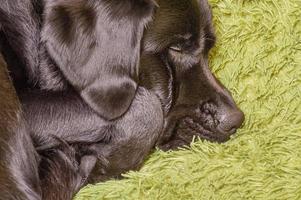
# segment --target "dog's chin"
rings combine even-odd
[[[189,140],[186,142],[191,142],[191,139],[195,137],[195,138],[199,138],[203,140],[207,140],[211,142],[213,142],[222,143],[228,141],[230,138],[230,134],[227,134],[214,127],[210,128],[205,126],[205,122],[193,119],[194,118],[187,117],[185,118],[180,120],[176,127],[175,128],[175,133],[176,137],[180,139],[184,139]]]
[[[168,127],[169,131],[173,133],[170,139],[166,142],[165,143],[160,145],[159,148],[165,151],[168,150],[175,150],[179,148],[188,147],[195,138],[195,140],[199,139],[208,141],[216,143],[223,143],[229,140],[231,135],[232,134],[227,134],[213,127],[209,128],[205,125],[205,121],[201,121],[198,119],[194,119],[190,117],[186,117],[179,120],[175,123],[173,127]]]

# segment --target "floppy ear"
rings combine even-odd
[[[105,118],[111,120],[119,117],[127,111],[135,95],[138,78],[138,70],[143,32],[146,25],[151,19],[153,10],[155,4],[153,0],[104,0],[98,1],[76,0],[56,0],[46,2],[44,24],[42,34],[42,39],[45,43],[49,54],[54,60],[66,78],[81,95],[84,100],[97,112]]]

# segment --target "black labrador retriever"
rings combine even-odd
[[[21,162],[13,161],[17,157],[12,149],[8,154],[4,149],[5,155],[12,155],[12,157],[1,158],[1,163],[10,164],[10,168],[0,165],[0,181],[5,185],[0,187],[4,194],[5,199],[70,199],[84,184],[116,177],[127,170],[136,169],[141,165],[144,159],[156,145],[165,150],[172,149],[189,144],[194,136],[198,136],[204,139],[221,142],[225,141],[242,125],[244,115],[235,104],[229,92],[215,79],[208,67],[208,53],[214,44],[215,38],[211,22],[211,14],[208,3],[204,0],[160,0],[147,27],[142,39],[142,55],[139,55],[139,76],[138,87],[133,100],[125,113],[113,120],[107,120],[82,94],[82,90],[77,88],[68,77],[54,83],[69,82],[74,86],[63,91],[44,91],[40,90],[20,92],[19,96],[23,106],[24,115],[29,127],[30,138],[20,129],[11,131],[17,136],[15,140],[23,145],[19,150],[27,149],[18,156],[23,156]],[[65,8],[68,12],[77,13],[79,8],[65,3]],[[81,16],[85,19],[91,16],[90,12],[80,12]],[[22,127],[23,122],[21,117],[17,125],[10,125],[14,127]],[[22,168],[19,163],[24,164],[25,173],[20,172]],[[77,43],[81,41],[75,40],[69,44]],[[103,93],[93,93],[92,97]],[[11,170],[17,174],[10,176]],[[73,37],[72,32],[66,39]],[[19,134],[25,139],[20,141]],[[74,73],[81,75],[82,71]],[[23,158],[27,158],[26,164]],[[53,55],[49,57],[56,59]],[[86,1],[90,3],[95,1]]]

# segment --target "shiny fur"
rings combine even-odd
[[[25,19],[34,19],[25,21],[26,27],[19,22],[22,18],[15,17],[16,27],[2,23],[2,51],[6,61],[13,72],[12,76],[20,98],[28,128],[21,131],[26,138],[18,145],[12,142],[8,146],[21,149],[28,147],[25,155],[12,152],[8,154],[6,148],[0,152],[9,155],[25,162],[24,170],[17,169],[13,171],[5,164],[10,158],[1,159],[0,181],[1,185],[13,185],[3,189],[7,195],[5,199],[70,199],[85,184],[120,176],[121,173],[140,167],[146,157],[156,145],[165,150],[172,149],[189,144],[194,136],[220,142],[226,141],[243,122],[243,114],[235,104],[230,94],[214,77],[209,70],[207,58],[210,48],[214,45],[215,37],[211,22],[211,14],[207,0],[160,0],[156,2],[143,0],[105,1],[98,3],[94,1],[49,0],[42,4],[38,1],[18,1],[14,4],[6,4],[19,8],[26,14]],[[137,24],[137,20],[147,26],[142,38],[141,29],[143,25],[135,26],[134,37],[126,30],[119,30],[121,16],[125,17],[126,23],[121,24],[127,28]],[[110,35],[105,35],[92,21],[101,15],[100,24],[109,23],[104,29],[113,31],[115,40],[111,40]],[[122,67],[117,67],[118,80],[114,79],[116,70],[107,74],[109,68],[106,64],[108,60],[114,70],[115,62]],[[19,49],[10,37],[31,45],[22,45]],[[110,2],[109,17],[106,21],[107,10],[98,9]],[[7,176],[11,177],[12,171],[20,175],[12,176],[11,183]],[[149,12],[139,12],[142,5]],[[29,33],[21,31],[28,28],[34,30]],[[35,63],[35,52],[41,60]],[[17,66],[21,65],[30,66],[20,70]],[[41,13],[46,13],[44,20],[39,17]],[[139,67],[139,79],[134,75]],[[24,34],[21,38],[12,33]],[[14,131],[19,143],[19,133]],[[137,50],[141,44],[142,54]],[[0,5],[0,11],[9,11],[4,9]],[[7,20],[0,13],[0,19]],[[29,90],[24,89],[23,81]],[[129,58],[135,61],[125,62]],[[102,81],[95,80],[103,76]],[[36,39],[40,33],[41,40]],[[105,59],[97,60],[104,55]],[[65,25],[72,29],[64,29]],[[130,42],[130,50],[126,51]],[[88,79],[94,80],[87,84]],[[12,89],[6,91],[11,94]],[[13,100],[18,101],[15,95]],[[7,33],[9,27],[12,31]],[[88,39],[82,44],[84,38]],[[133,88],[136,92],[131,94]],[[117,111],[112,111],[117,106]],[[129,12],[134,10],[138,13]],[[27,76],[23,77],[24,71]]]

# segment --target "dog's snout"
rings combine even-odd
[[[245,118],[244,114],[241,110],[237,109],[234,109],[224,113],[221,118],[218,126],[218,130],[223,133],[226,134],[231,134],[235,133],[237,129],[241,127],[242,123],[244,122],[244,118]]]

